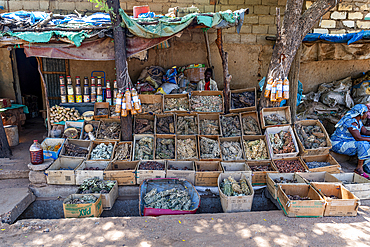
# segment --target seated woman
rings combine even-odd
[[[211,91],[218,91],[217,83],[211,78],[212,76],[212,68],[207,68],[205,72],[205,79],[200,80],[197,85],[197,90],[200,91],[210,90]]]
[[[331,137],[332,147],[332,151],[341,154],[352,156],[357,155],[358,159],[358,163],[356,168],[354,172],[368,179],[369,179],[369,175],[364,172],[363,167],[364,161],[370,159],[370,137],[362,135],[370,135],[370,131],[367,130],[363,125],[362,120],[365,120],[367,115],[368,110],[367,105],[359,104],[354,106],[351,110],[346,113],[336,125],[336,129]]]

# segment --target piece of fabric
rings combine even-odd
[[[332,141],[332,151],[336,152],[337,153],[346,155],[351,156],[357,155],[358,159],[361,160],[369,160],[370,158],[370,143],[366,141],[349,141],[345,142],[341,141]]]
[[[197,85],[197,90],[199,91],[203,91],[208,89],[205,89],[205,87],[206,83],[204,79],[203,79],[199,81]],[[218,91],[217,82],[212,79],[210,79],[210,85],[208,90],[213,91]]]
[[[26,114],[30,113],[29,112],[28,107],[26,105],[16,104],[12,104],[11,107],[3,108],[0,109],[0,112],[3,112],[7,110],[12,109],[23,108],[23,112]]]
[[[366,31],[362,30],[362,31],[356,33],[338,34],[316,34],[318,33],[307,34],[303,40],[303,42],[309,42],[321,40],[337,43],[347,43],[348,45],[364,38],[364,36],[366,37],[370,35],[370,31]]]
[[[205,90],[210,90],[210,81],[206,82],[205,86]]]
[[[348,123],[352,124],[354,122],[351,120],[360,115],[361,117],[366,111],[367,113],[368,109],[366,105],[362,104],[356,104],[352,109],[347,112],[335,126],[337,128],[345,126],[348,126]],[[357,123],[357,120],[356,121]],[[361,124],[361,121],[360,122]]]

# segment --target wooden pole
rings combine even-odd
[[[12,154],[8,141],[6,135],[2,120],[1,115],[0,116],[0,158],[10,158],[10,157]]]
[[[292,64],[289,75],[290,86],[289,95],[288,105],[290,106],[292,123],[296,121],[297,102],[298,88],[298,84],[300,67],[300,63],[301,53],[302,48],[301,45],[297,52],[293,61]]]
[[[47,117],[48,135],[49,138],[50,136],[51,129],[50,114],[50,106],[48,96],[47,86],[42,73],[41,68],[41,59],[40,57],[36,57],[38,62],[38,69],[42,83],[45,95],[44,94],[45,104],[46,102]]]
[[[112,21],[113,27],[114,43],[115,55],[116,77],[118,87],[122,92],[124,89],[124,80],[125,72],[127,68],[126,63],[127,58],[126,45],[126,35],[125,28],[121,27],[122,19],[119,13],[120,5],[120,0],[108,0],[107,3],[109,8],[111,8],[110,16]],[[132,117],[130,113],[127,117],[121,117],[121,132],[122,140],[127,141],[132,141]]]
[[[210,48],[208,35],[207,31],[204,31],[204,34],[207,52],[207,57],[208,67],[211,68],[212,68],[212,64],[211,57]]]

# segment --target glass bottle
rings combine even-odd
[[[76,76],[76,82],[75,80],[76,84],[75,86],[76,94],[76,103],[82,103],[82,94],[81,81],[79,76]]]
[[[96,90],[95,77],[92,76],[91,79],[91,97],[90,99],[92,103],[95,103],[97,99],[97,94]]]
[[[112,97],[111,99],[112,95],[110,85],[110,80],[107,80],[106,83],[106,102],[108,102],[110,106],[111,104],[112,106]]]
[[[89,82],[87,77],[84,77],[84,102],[86,103],[90,102],[90,93]]]

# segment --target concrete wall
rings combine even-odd
[[[16,100],[15,96],[15,92],[13,86],[13,78],[12,63],[10,57],[10,52],[5,48],[0,48],[0,56],[1,60],[0,65],[0,98],[9,98],[15,100]]]

